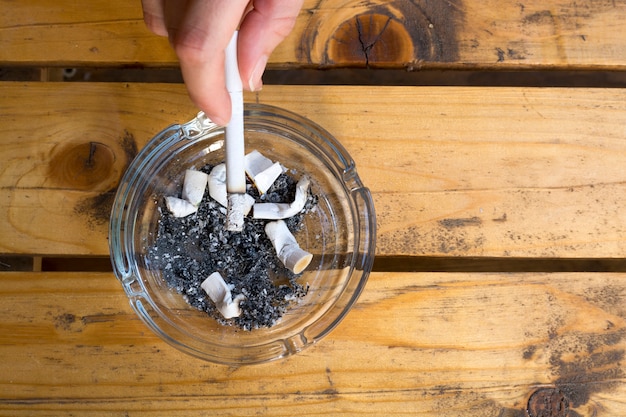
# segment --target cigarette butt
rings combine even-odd
[[[312,254],[300,248],[299,244],[283,220],[278,220],[267,223],[265,227],[266,234],[272,243],[276,251],[278,257],[285,266],[293,272],[297,274],[303,272],[310,263],[312,259]]]
[[[198,208],[192,204],[188,201],[180,198],[168,196],[169,197],[165,197],[166,206],[167,208],[173,216],[178,218],[185,217],[196,212]]]
[[[240,294],[233,299],[232,296],[231,290],[219,272],[214,272],[202,282],[201,287],[207,294],[211,300],[215,303],[216,307],[225,319],[241,316],[240,302],[246,297]]]
[[[199,206],[203,198],[208,181],[208,175],[202,171],[192,170],[189,169],[185,171],[185,175],[183,185],[182,198],[188,201],[193,205],[197,207]]]

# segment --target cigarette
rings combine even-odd
[[[244,200],[243,195],[246,191],[245,159],[243,121],[243,89],[237,61],[237,45],[238,31],[235,31],[225,51],[225,70],[226,86],[231,99],[232,111],[231,120],[225,128],[226,178],[226,182],[228,198],[226,229],[232,231],[242,231],[244,220]]]

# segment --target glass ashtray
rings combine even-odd
[[[316,209],[304,216],[304,223],[297,235],[300,246],[313,255],[313,259],[298,279],[308,285],[308,293],[290,307],[274,326],[248,330],[222,324],[188,303],[183,296],[168,286],[163,277],[163,271],[153,267],[147,255],[157,236],[159,217],[163,215],[159,207],[164,196],[178,193],[186,170],[219,164],[225,160],[224,129],[214,124],[201,113],[189,122],[170,126],[152,138],[132,162],[121,180],[112,210],[109,234],[110,253],[115,274],[122,284],[132,307],[149,328],[171,345],[194,356],[217,363],[236,365],[266,362],[294,354],[322,339],[344,318],[363,290],[372,267],[375,250],[375,211],[369,190],[362,185],[353,161],[341,144],[329,133],[308,119],[280,108],[257,104],[245,104],[244,123],[246,152],[257,150],[269,159],[279,162],[297,174],[309,176],[311,193],[318,197]]]

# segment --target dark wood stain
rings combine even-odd
[[[482,221],[479,217],[475,217],[465,218],[453,218],[440,220],[438,223],[447,229],[451,229],[470,226],[478,226],[482,225]]]
[[[333,33],[322,33],[319,28],[323,19],[322,13],[312,14],[309,25],[304,32],[298,54],[298,59],[320,67],[383,67],[400,63],[411,66],[419,62],[453,62],[458,60],[459,53],[457,35],[457,29],[463,20],[463,6],[461,1],[433,2],[423,0],[403,1],[398,0],[379,4],[372,3],[364,13],[361,9],[353,16],[337,26]],[[312,52],[316,43],[322,43],[324,52],[321,62],[314,62]],[[322,1],[317,6],[324,11]]]
[[[54,324],[57,329],[60,329],[68,331],[71,329],[72,324],[76,322],[76,316],[73,314],[69,313],[65,313],[54,317]]]
[[[547,10],[536,12],[525,17],[522,22],[524,24],[530,24],[534,25],[539,24],[553,24],[554,20],[554,17],[551,11]]]
[[[121,178],[117,178],[114,182],[114,186],[110,187],[102,192],[92,197],[87,198],[77,203],[74,209],[75,213],[88,217],[88,224],[90,228],[100,227],[104,225],[108,224],[118,184]],[[119,143],[124,154],[124,162],[122,172],[122,176],[138,152],[138,148],[136,142],[132,133],[128,131],[124,131]]]
[[[555,332],[550,335],[549,352],[549,362],[555,377],[552,388],[542,388],[532,393],[529,398],[528,411],[529,416],[544,417],[574,417],[579,415],[575,410],[580,407],[588,404],[594,394],[613,390],[618,387],[625,374],[621,366],[625,355],[625,350],[618,346],[624,339],[626,335],[626,328],[616,331],[609,331],[605,334],[581,334],[565,336],[560,336]],[[531,360],[537,347],[532,346],[523,352],[523,359]]]
[[[537,347],[535,346],[531,346],[523,352],[523,357],[525,360],[529,360],[532,359],[537,349]]]

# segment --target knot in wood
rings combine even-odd
[[[399,21],[385,14],[367,13],[355,17],[342,23],[330,39],[327,48],[328,59],[332,62],[348,65],[383,66],[412,61],[414,46],[410,34]]]
[[[559,389],[553,388],[543,388],[534,392],[531,396],[528,402],[527,411],[529,417],[566,417],[569,410],[569,399]]]
[[[50,161],[48,176],[55,183],[65,188],[84,190],[93,190],[98,188],[98,186],[104,182],[111,183],[111,176],[114,171],[115,155],[110,147],[100,142],[86,142],[65,147]]]
[[[415,62],[457,61],[458,55],[457,27],[463,22],[463,8],[460,0],[451,0],[444,2],[431,2],[418,0],[406,1],[388,1],[376,0],[365,2],[354,0],[343,0],[341,8],[335,0],[321,0],[311,11],[310,19],[303,32],[301,47],[298,51],[299,59],[324,67],[368,67],[407,68]]]

